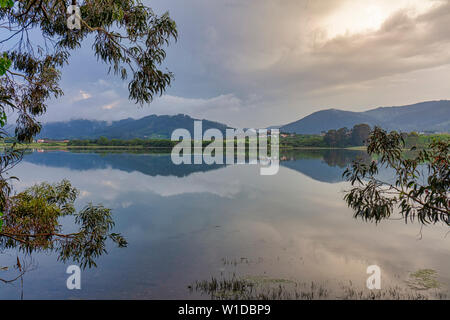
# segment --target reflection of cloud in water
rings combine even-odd
[[[120,194],[124,192],[137,193],[146,193],[151,192],[165,197],[188,193],[209,193],[216,194],[223,197],[231,197],[237,193],[239,193],[240,185],[238,181],[226,181],[227,172],[223,170],[218,170],[205,173],[195,173],[183,178],[172,176],[148,176],[136,171],[128,173],[123,171],[111,169],[106,169],[75,171],[65,168],[55,168],[36,165],[24,162],[20,167],[20,172],[15,171],[15,174],[19,174],[21,178],[19,182],[15,183],[16,187],[21,190],[40,181],[32,179],[33,173],[39,172],[39,175],[43,177],[44,181],[54,182],[69,177],[74,186],[82,190],[82,195],[84,199],[91,197],[98,200],[113,200]],[[92,188],[98,192],[88,191],[87,184],[91,190]]]
[[[382,268],[384,285],[398,275],[403,276],[412,271],[426,268],[435,269],[448,285],[450,278],[448,237],[443,239],[448,228],[437,226],[424,227],[422,240],[416,240],[420,225],[407,225],[402,221],[385,221],[378,226],[353,219],[351,211],[342,200],[346,183],[324,183],[283,167],[277,176],[261,177],[257,166],[233,166],[210,171],[192,173],[182,177],[170,175],[149,176],[138,170],[131,171],[108,168],[73,170],[63,166],[54,167],[23,162],[14,171],[22,180],[17,184],[20,189],[40,181],[57,181],[68,177],[83,193],[83,202],[92,201],[113,208],[118,230],[128,237],[130,247],[121,251],[113,251],[103,259],[99,269],[86,273],[91,289],[83,292],[82,297],[188,298],[185,286],[197,280],[206,279],[222,271],[256,275],[267,274],[272,277],[320,281],[324,280],[353,281],[363,286],[367,277],[366,272],[367,265],[376,264]],[[252,262],[248,265],[243,264],[236,267],[223,265],[222,258],[239,258],[246,257]],[[323,162],[321,158],[307,161]],[[50,268],[38,272],[53,272]],[[111,284],[111,278],[119,279]],[[50,297],[53,289],[48,289]]]

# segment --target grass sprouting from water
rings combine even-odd
[[[416,290],[421,290],[436,289],[440,288],[440,284],[437,280],[437,272],[432,269],[421,269],[411,274],[410,273],[410,277],[407,283],[410,288]]]
[[[420,291],[425,289],[416,289],[426,286],[433,288],[437,288],[432,270],[420,270],[410,276],[420,279],[421,287],[410,288],[403,288],[399,286],[390,287],[380,290],[375,290],[361,289],[354,287],[351,282],[340,285],[340,290],[333,294],[326,284],[314,282],[297,282],[292,280],[271,278],[264,276],[255,276],[239,277],[234,274],[228,278],[223,277],[219,278],[212,277],[211,280],[196,281],[193,285],[188,286],[189,291],[198,293],[203,296],[208,296],[213,300],[327,300],[331,299],[348,300],[426,300],[430,299],[447,300],[447,294],[436,290],[432,292],[426,292]]]

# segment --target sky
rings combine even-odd
[[[67,120],[80,118],[112,121],[127,118],[139,118],[152,114],[187,114],[194,117],[222,122],[232,126],[261,128],[289,123],[320,110],[333,108],[352,111],[362,111],[382,106],[405,105],[428,100],[450,99],[450,0],[200,0],[152,0],[143,2],[160,14],[168,11],[177,24],[180,38],[167,49],[167,58],[164,66],[175,74],[175,80],[165,95],[142,107],[128,101],[127,83],[107,73],[107,66],[96,61],[89,43],[72,55],[70,65],[63,70],[62,84],[65,96],[56,100],[50,100],[47,114],[41,118],[42,122]]]

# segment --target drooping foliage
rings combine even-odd
[[[96,265],[95,261],[101,254],[106,253],[106,239],[110,239],[120,247],[127,246],[125,239],[119,234],[111,233],[114,223],[110,209],[90,204],[80,211],[76,212],[74,203],[79,193],[66,179],[56,184],[43,183],[31,187],[9,199],[6,209],[7,214],[3,218],[3,225],[0,231],[0,248],[17,248],[26,253],[30,253],[38,251],[56,251],[60,260],[65,261],[69,259],[78,263],[83,267]],[[76,232],[64,233],[59,218],[73,216],[73,222],[79,227]]]
[[[155,95],[162,94],[174,78],[172,72],[161,70],[161,65],[166,56],[165,48],[171,40],[177,38],[176,24],[167,13],[160,16],[137,0],[85,0],[78,3],[81,13],[81,30],[70,30],[66,23],[71,14],[66,11],[72,2],[61,0],[18,0],[12,6],[4,5],[0,10],[0,27],[9,31],[0,41],[1,50],[5,52],[5,58],[11,62],[11,68],[5,71],[5,76],[0,78],[0,95],[10,102],[0,101],[0,109],[10,108],[18,113],[16,134],[19,141],[29,141],[40,129],[40,125],[36,118],[46,112],[46,103],[49,97],[60,97],[63,93],[59,85],[62,67],[69,62],[70,55],[84,44],[89,44],[89,40],[93,41],[92,47],[94,56],[109,66],[109,71],[125,80],[131,78],[128,86],[130,99],[140,104],[151,102]]]
[[[412,154],[406,155],[404,150],[405,142],[401,134],[394,132],[389,133],[376,127],[369,137],[367,150],[369,155],[377,159],[370,162],[361,160],[355,161],[344,173],[344,177],[352,184],[352,189],[345,193],[345,201],[355,212],[355,216],[371,221],[379,222],[390,217],[397,212],[402,215],[405,220],[409,221],[418,220],[421,224],[444,223],[450,226],[450,142],[444,139],[431,142],[428,147],[421,150],[411,149]],[[382,179],[379,172],[384,169],[389,170],[391,179]]]
[[[61,70],[70,60],[70,56],[82,46],[91,45],[94,56],[108,67],[110,72],[128,82],[129,98],[140,105],[150,103],[156,95],[161,95],[171,83],[174,75],[161,67],[166,56],[165,47],[178,36],[175,22],[167,14],[157,15],[139,0],[0,0],[0,140],[8,135],[4,128],[7,123],[7,111],[16,113],[15,140],[19,142],[29,142],[42,128],[37,118],[46,112],[49,98],[59,98],[63,93],[60,84]],[[61,260],[72,258],[85,266],[95,265],[95,258],[105,251],[105,242],[109,237],[121,247],[127,244],[121,236],[110,232],[114,224],[109,209],[91,204],[77,214],[73,206],[77,193],[67,180],[55,185],[41,184],[14,195],[10,177],[7,172],[20,161],[23,155],[13,145],[0,154],[0,245],[7,248],[16,247],[26,252],[41,250],[57,250]],[[58,220],[65,215],[73,215],[80,231],[72,234],[63,234]],[[68,29],[68,19],[73,17],[73,11],[67,9],[75,3],[80,9],[80,29]]]

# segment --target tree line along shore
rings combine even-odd
[[[115,139],[110,139],[103,137],[96,139],[77,139],[64,141],[50,140],[40,140],[40,142],[36,142],[25,144],[16,144],[16,148],[29,149],[27,148],[44,149],[82,149],[87,148],[110,149],[118,148],[133,149],[171,149],[180,142],[167,139],[133,139],[129,140]],[[280,139],[280,149],[297,149],[308,148],[327,149],[334,148],[357,149],[365,149],[364,142],[366,138],[353,135],[344,129],[331,130],[325,134],[319,135],[281,134]],[[413,132],[404,134],[405,144],[405,148],[418,147],[424,147],[434,140],[450,140],[450,134],[433,134],[427,135]],[[0,143],[0,147],[4,148],[12,145],[15,141],[3,139]],[[245,138],[245,148],[249,148],[250,144],[249,138]],[[213,141],[202,141],[203,149]],[[239,142],[235,140],[235,147],[237,147]],[[270,136],[267,141],[270,147]],[[226,147],[226,141],[224,141],[224,147]],[[194,145],[194,141],[192,141],[192,146]]]

